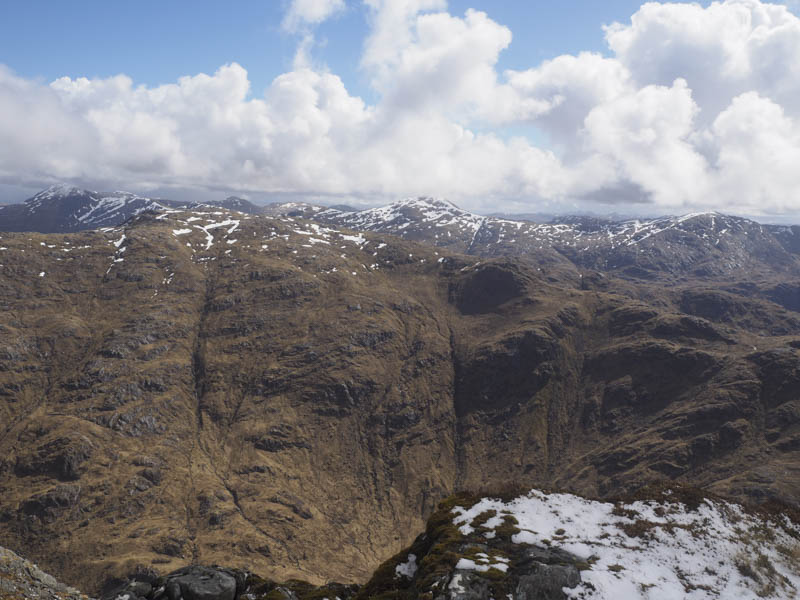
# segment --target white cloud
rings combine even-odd
[[[423,113],[438,113],[465,120],[472,116],[491,116],[498,100],[498,88],[495,67],[499,54],[511,42],[511,31],[493,21],[485,13],[468,10],[463,18],[454,17],[446,13],[423,14],[415,20],[413,38],[397,53],[389,68],[383,69],[374,84],[382,93],[384,106],[387,110]]]
[[[781,106],[755,92],[748,92],[735,98],[729,107],[716,118],[711,129],[711,135],[717,155],[716,164],[718,171],[718,193],[730,199],[733,207],[740,210],[748,210],[755,206],[764,205],[776,212],[796,213],[800,202],[800,169],[800,124],[797,119],[787,116]]]
[[[292,0],[282,23],[282,27],[288,31],[296,31],[301,28],[316,25],[324,21],[345,8],[345,4],[344,0]]]
[[[362,64],[365,68],[378,70],[380,76],[386,76],[391,67],[397,63],[404,49],[413,42],[413,32],[414,24],[419,14],[424,11],[444,11],[447,6],[446,0],[364,0],[364,4],[368,7],[371,30],[365,42]]]
[[[800,110],[800,20],[784,6],[752,0],[728,0],[724,2],[714,2],[706,9],[697,4],[683,4],[648,2],[633,16],[631,25],[615,24],[606,29],[607,42],[618,60],[628,68],[639,85],[655,84],[668,85],[678,77],[686,80],[708,123],[738,94],[756,90],[785,105],[794,113]]]
[[[441,194],[474,209],[519,208],[523,198],[536,210],[578,203],[649,203],[654,209],[672,212],[702,208],[751,212],[799,212],[800,160],[800,20],[783,7],[752,0],[715,1],[707,9],[695,4],[645,3],[627,25],[615,24],[606,30],[611,56],[588,53],[561,56],[523,70],[499,72],[498,57],[512,41],[512,31],[481,11],[469,10],[460,16],[449,14],[444,0],[365,0],[370,28],[360,63],[379,99],[371,105],[350,93],[338,75],[313,67],[308,55],[309,27],[341,9],[343,2],[293,2],[285,19],[308,40],[290,72],[277,76],[263,97],[252,97],[246,70],[237,64],[156,87],[137,86],[126,76],[95,80],[60,78],[48,86],[25,80],[0,67],[0,184],[34,185],[61,178],[88,185],[99,181],[135,188],[174,186],[211,190],[282,192],[316,197],[338,195],[374,203],[406,194]],[[546,148],[512,132],[533,126],[549,138]],[[499,125],[505,135],[491,133]]]
[[[608,160],[613,169],[614,184],[630,183],[648,192],[651,201],[665,207],[690,205],[700,196],[707,195],[706,182],[707,165],[704,157],[696,151],[689,140],[693,130],[694,119],[698,109],[684,80],[678,79],[669,87],[650,85],[629,94],[621,95],[594,108],[585,119],[585,140],[589,150],[598,157]]]

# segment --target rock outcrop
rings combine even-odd
[[[30,599],[49,600],[90,600],[87,595],[58,581],[52,576],[39,569],[35,564],[21,557],[10,550],[0,547],[0,600],[26,600]]]

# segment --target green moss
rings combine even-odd
[[[497,511],[491,509],[481,513],[472,520],[473,521],[469,525],[480,533],[485,533],[489,531],[485,526],[484,528],[485,523],[497,515]]]
[[[506,541],[512,541],[512,536],[521,532],[521,530],[516,526],[519,524],[517,519],[510,515],[505,515],[503,518],[503,523],[495,529],[496,534],[499,539]]]
[[[487,571],[476,571],[477,574],[482,577],[496,582],[505,581],[508,577],[507,573],[500,570],[494,567],[490,567]]]
[[[609,565],[608,570],[614,572],[620,572],[626,569],[625,568],[625,567],[619,564],[611,564],[613,565]]]

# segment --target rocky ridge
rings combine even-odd
[[[162,576],[152,569],[139,570],[123,580],[108,580],[101,595],[102,600],[313,600],[325,598],[344,600],[396,599],[481,600],[491,598],[559,600],[599,598],[743,598],[794,598],[800,583],[800,513],[788,506],[746,507],[688,486],[665,483],[646,487],[624,499],[602,502],[564,493],[531,492],[485,496],[461,493],[444,500],[412,544],[382,564],[364,586],[329,583],[317,587],[296,579],[280,583],[254,575],[247,570],[193,564]],[[78,600],[86,597],[54,580],[14,554],[0,549],[0,598],[45,598],[55,600]]]
[[[411,599],[432,598],[455,600],[498,598],[519,599],[698,598],[793,598],[800,586],[800,524],[781,512],[753,511],[689,488],[668,484],[643,489],[635,496],[613,502],[599,502],[568,494],[547,493],[536,490],[518,496],[477,498],[466,493],[443,502],[425,530],[410,547],[383,564],[359,593],[359,598]]]
[[[651,219],[618,221],[586,217],[561,217],[545,223],[487,217],[469,213],[442,199],[428,198],[409,198],[380,208],[348,213],[321,211],[310,217],[352,229],[390,234],[472,255],[488,257],[511,256],[534,262],[563,263],[629,278],[659,280],[680,278],[725,276],[736,273],[745,274],[764,267],[794,275],[798,274],[798,244],[793,227],[763,225],[747,219],[712,212]]]
[[[748,219],[712,212],[648,219],[617,220],[578,216],[557,217],[545,223],[477,215],[461,209],[445,199],[425,197],[407,198],[382,207],[363,210],[320,206],[301,202],[278,202],[260,206],[232,195],[225,200],[208,202],[208,206],[255,215],[309,219],[324,225],[364,232],[387,234],[469,255],[487,257],[514,257],[537,265],[596,270],[628,279],[666,280],[738,276],[744,277],[756,270],[766,269],[794,277],[800,274],[800,229],[796,226],[762,225]],[[20,205],[10,205],[0,209],[0,231],[72,232],[107,226],[117,226],[144,210],[174,208],[192,209],[203,205],[144,198],[125,192],[104,194],[62,185],[48,188]]]

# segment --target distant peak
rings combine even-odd
[[[416,197],[408,197],[398,201],[394,204],[411,205],[421,205],[434,206],[440,208],[447,208],[461,210],[457,205],[444,198],[428,196],[418,196]]]
[[[688,213],[674,218],[680,221],[685,221],[696,218],[705,217],[721,217],[726,216],[716,211],[704,211],[702,212],[698,212]]]
[[[64,183],[53,185],[38,193],[33,198],[44,199],[55,197],[86,194],[89,191]]]

